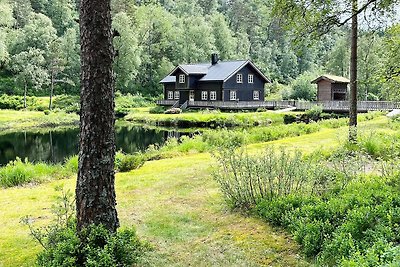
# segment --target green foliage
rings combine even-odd
[[[307,72],[303,74],[302,74],[295,79],[295,80],[290,83],[291,91],[289,95],[283,98],[286,98],[284,99],[304,100],[315,101],[316,99],[317,90],[315,85],[310,82],[317,77],[315,73]]]
[[[65,159],[64,168],[68,171],[72,173],[78,173],[78,156],[76,155],[77,156],[72,156]]]
[[[52,224],[41,228],[35,228],[31,220],[28,216],[22,219],[23,223],[29,226],[32,235],[42,246],[44,250],[38,254],[36,262],[38,266],[54,267],[65,266],[63,267],[88,266],[94,267],[123,266],[130,266],[137,262],[145,247],[139,240],[134,229],[125,229],[119,230],[113,234],[102,225],[91,225],[77,233],[76,220],[73,215],[75,210],[72,195],[69,191],[63,191],[56,204],[52,208],[52,212],[54,217]]]
[[[287,153],[283,148],[279,152],[274,149],[270,148],[260,155],[253,156],[244,153],[240,150],[237,152],[231,149],[222,150],[216,157],[218,161],[218,169],[213,174],[214,178],[219,184],[227,202],[233,207],[238,208],[250,208],[257,204],[262,198],[269,201],[285,196],[295,194],[309,194],[315,192],[319,181],[325,179],[322,166],[313,158],[303,159],[301,152]]]
[[[151,108],[149,111],[150,114],[164,114],[164,113],[166,110],[166,108],[162,106],[158,106]]]
[[[60,96],[55,97],[53,101],[53,108],[63,110],[68,113],[77,113],[80,109],[80,105],[79,96],[62,95],[58,95]]]
[[[129,154],[125,154],[121,152],[117,152],[115,158],[115,166],[116,170],[123,172],[131,171],[131,170],[139,168],[144,164],[146,160],[145,156],[141,153],[137,153],[133,155]]]

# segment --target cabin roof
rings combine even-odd
[[[220,61],[214,65],[202,63],[198,64],[179,65],[171,71],[169,75],[163,79],[160,83],[164,83],[175,82],[176,80],[175,76],[173,76],[176,72],[179,69],[187,75],[205,75],[199,79],[200,82],[215,81],[225,81],[230,78],[238,71],[248,64],[250,64],[255,70],[266,82],[271,82],[251,61],[247,60],[239,60],[237,61]]]
[[[350,83],[350,80],[344,77],[332,75],[325,74],[310,82],[313,83],[317,83],[321,81],[322,80],[324,80],[328,81],[332,83]]]
[[[175,83],[176,81],[176,77],[174,76],[167,76],[162,80],[161,79],[160,83]]]

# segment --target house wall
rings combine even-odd
[[[168,91],[175,91],[175,83],[164,83],[164,100],[168,100]]]
[[[331,101],[332,99],[332,93],[331,84],[330,82],[325,80],[322,80],[317,83],[317,101]]]
[[[201,96],[201,92],[204,91],[208,91],[208,100],[206,101],[211,101],[210,98],[210,91],[216,91],[217,93],[217,99],[214,101],[222,101],[222,82],[199,82],[198,84],[198,88],[199,89],[195,90],[195,101],[202,101]]]
[[[223,101],[230,101],[230,90],[236,90],[237,98],[240,101],[253,101],[253,91],[259,91],[259,101],[264,101],[264,90],[265,82],[264,80],[251,65],[248,64],[240,70],[238,71],[230,78],[223,84]],[[237,83],[236,77],[238,73],[243,74],[243,83]],[[253,73],[254,77],[254,83],[248,83],[248,75]]]
[[[176,75],[176,88],[179,89],[185,89],[189,88],[189,78],[186,74],[185,77],[185,83],[179,83],[179,75],[184,74],[185,74],[184,72],[179,69],[178,70],[177,69],[173,75]]]

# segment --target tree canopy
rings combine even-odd
[[[228,1],[176,0],[113,0],[112,5],[113,26],[120,35],[113,40],[117,55],[114,65],[116,80],[116,90],[127,93],[157,96],[161,94],[162,88],[159,82],[175,65],[183,63],[208,62],[211,53],[217,52],[222,60],[251,59],[274,82],[289,85],[298,77],[304,73],[318,74],[326,73],[349,77],[349,28],[346,21],[349,10],[347,1],[312,1],[310,6],[304,6],[310,1],[286,1],[232,0]],[[57,79],[68,82],[56,83],[54,89],[56,93],[78,94],[80,65],[79,54],[78,1],[72,0],[27,0],[0,0],[0,92],[10,92],[9,88],[2,87],[1,79],[12,78],[17,81],[19,73],[11,59],[21,53],[34,49],[39,50],[46,62],[43,69],[49,79],[42,83],[40,91],[29,84],[28,94],[48,95],[50,90],[52,71],[54,75],[54,58],[63,65],[57,70]],[[389,100],[399,99],[395,90],[398,85],[398,60],[395,52],[399,45],[399,30],[395,19],[387,28],[377,28],[374,23],[362,22],[360,29],[359,88],[359,98]],[[370,10],[361,17],[377,19],[384,10],[386,17],[396,12],[393,8],[394,0],[368,0]],[[305,26],[310,34],[304,34],[299,38],[299,27],[288,26],[288,20],[298,14],[304,15],[295,23]],[[275,12],[279,8],[288,12],[286,17],[278,17]],[[24,88],[17,82],[13,92],[20,95]],[[317,27],[318,31],[311,32],[311,26]],[[57,42],[57,55],[53,50]],[[340,29],[335,26],[344,24]]]

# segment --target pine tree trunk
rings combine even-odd
[[[102,224],[111,231],[115,232],[119,225],[116,208],[116,199],[114,183],[115,179],[114,168],[115,147],[114,124],[114,80],[112,70],[113,57],[110,0],[82,0],[80,6],[81,67],[81,106],[79,167],[76,191],[77,227],[79,231],[90,224]]]
[[[349,102],[350,100],[349,121],[349,142],[357,142],[357,52],[358,30],[358,19],[356,14],[358,7],[358,0],[352,0],[352,16],[353,14],[351,25],[351,48],[350,71],[350,97]]]

